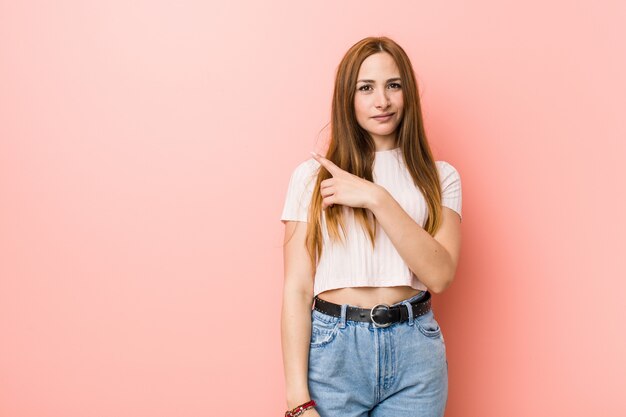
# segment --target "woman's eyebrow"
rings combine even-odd
[[[376,81],[367,79],[363,79],[361,80],[357,80],[357,82],[363,82],[376,83],[374,82]],[[395,81],[399,81],[402,79],[399,77],[395,77],[397,78],[391,78],[386,81],[387,82]]]

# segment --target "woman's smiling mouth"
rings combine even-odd
[[[396,113],[385,113],[387,114],[376,116],[371,117],[381,122],[385,122],[391,119],[391,117]]]

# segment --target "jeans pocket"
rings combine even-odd
[[[442,336],[440,327],[436,319],[435,319],[433,311],[429,310],[428,312],[422,315],[415,318],[415,322],[419,331],[423,334],[428,337],[435,338]]]
[[[339,318],[325,315],[314,310],[312,314],[311,323],[311,329],[310,348],[317,348],[325,346],[332,342],[335,338],[339,330],[339,326],[340,322]]]

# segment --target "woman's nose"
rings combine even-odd
[[[376,102],[375,104],[377,108],[385,108],[389,105],[389,101],[386,93],[383,89],[383,91],[378,93],[376,98]]]

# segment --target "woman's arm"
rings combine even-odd
[[[311,310],[313,302],[313,276],[305,244],[307,222],[287,221],[285,225],[284,268],[284,277],[283,298],[281,318],[281,336],[285,377],[287,407],[291,409],[310,400],[308,388],[308,358],[311,328]]]
[[[366,208],[372,211],[381,226],[400,255],[421,282],[434,293],[442,293],[453,281],[459,257],[461,241],[461,218],[454,210],[444,206],[442,210],[442,223],[434,237],[413,220],[385,188],[378,186]]]
[[[330,172],[332,178],[323,180],[320,185],[322,197],[322,208],[335,204],[366,208],[373,212],[377,220],[408,267],[428,289],[435,293],[442,293],[453,281],[460,252],[461,238],[461,218],[454,210],[444,206],[442,210],[442,223],[434,238],[410,216],[384,187],[343,170],[327,159],[312,152],[315,159]]]

